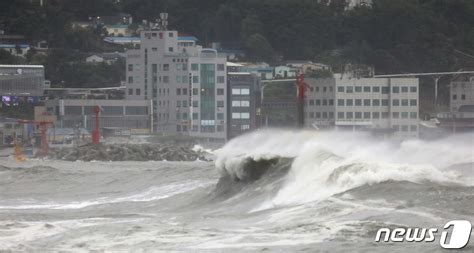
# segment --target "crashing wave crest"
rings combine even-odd
[[[364,185],[369,185],[389,181],[407,181],[415,183],[419,183],[428,181],[443,184],[473,184],[471,180],[445,168],[454,164],[467,163],[473,163],[472,143],[465,143],[466,138],[459,137],[431,142],[416,140],[407,141],[400,143],[387,140],[374,139],[364,134],[336,132],[290,131],[265,130],[253,133],[234,139],[221,149],[217,151],[216,167],[222,172],[223,178],[229,178],[235,181],[251,182],[257,180],[270,169],[280,169],[285,166],[277,166],[279,159],[291,159],[291,163],[283,185],[266,206],[275,206],[321,200],[333,195]],[[473,139],[471,135],[467,138]]]

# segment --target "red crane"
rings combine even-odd
[[[305,93],[306,91],[309,87],[305,82],[303,73],[299,73],[296,78],[297,92],[297,100],[298,120],[298,126],[300,127],[304,127],[304,109]]]
[[[47,134],[47,130],[49,125],[53,125],[53,122],[49,121],[45,121],[25,120],[19,120],[18,123],[21,124],[32,124],[36,126],[39,130],[40,131],[41,141],[40,148],[35,155],[40,156],[44,156],[48,155],[49,149]]]

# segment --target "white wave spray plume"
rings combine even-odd
[[[268,207],[320,200],[362,185],[378,183],[389,180],[416,182],[431,181],[444,184],[460,184],[473,185],[473,179],[467,175],[463,175],[445,168],[458,164],[474,164],[474,135],[470,134],[456,136],[434,141],[410,140],[401,142],[385,139],[375,138],[365,133],[343,132],[328,132],[277,130],[265,130],[251,133],[235,139],[216,152],[217,156],[216,167],[234,178],[241,178],[243,173],[242,164],[247,159],[258,161],[276,158],[285,157],[294,159],[284,185],[270,202],[264,205]]]

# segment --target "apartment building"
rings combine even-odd
[[[450,84],[450,108],[451,112],[456,112],[460,111],[461,107],[469,106],[474,107],[474,76],[470,75],[462,75],[453,80]]]
[[[261,122],[261,106],[260,83],[260,79],[258,75],[245,72],[228,72],[228,94],[227,98],[228,104],[228,113],[229,117],[228,122],[228,139],[231,139],[247,132],[253,131],[259,127]]]
[[[148,29],[140,32],[140,49],[127,50],[126,76],[127,80],[126,100],[152,100],[156,120],[153,127],[155,132],[167,134],[184,134],[199,137],[222,140],[226,140],[226,81],[226,58],[213,49],[206,49],[196,44],[197,40],[192,36],[178,37],[178,32],[155,29]]]
[[[334,78],[318,79],[309,78],[305,80],[309,86],[305,102],[305,126],[317,128],[334,128],[338,130],[360,130],[369,131],[382,135],[389,135],[403,139],[418,137],[418,116],[419,107],[418,98],[419,91],[417,78],[356,78],[349,75],[334,74]]]

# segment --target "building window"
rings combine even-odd
[[[372,101],[372,105],[375,106],[380,106],[380,100],[379,99],[375,99]]]
[[[244,89],[233,88],[232,91],[232,95],[249,95],[250,91],[249,93],[249,89],[243,88]]]
[[[225,77],[223,76],[218,76],[217,79],[217,83],[224,83],[225,81]]]
[[[340,106],[344,106],[345,103],[343,102],[346,100],[342,99],[338,99],[337,101],[337,105]]]
[[[457,95],[455,93],[452,97],[453,100],[457,100]]]
[[[364,99],[364,106],[371,106],[371,100],[369,99]]]
[[[220,71],[224,71],[225,69],[225,68],[224,64],[217,64],[217,70]]]
[[[220,120],[224,120],[224,113],[217,113],[217,119]]]
[[[325,99],[322,100],[322,105],[325,106],[327,106],[327,100]]]
[[[392,99],[392,105],[395,106],[399,106],[400,105],[400,101],[398,99],[394,99],[393,101]]]
[[[193,83],[199,83],[199,76],[193,76],[192,81],[193,79]]]
[[[408,106],[408,99],[402,99],[402,103],[401,101],[402,106]]]
[[[354,87],[350,86],[346,88],[346,92],[349,93],[353,93],[353,88]]]
[[[408,91],[408,87],[407,86],[403,86],[402,88],[401,86],[401,92],[403,93],[407,93]]]
[[[410,118],[413,119],[417,119],[417,112],[410,112]]]
[[[224,95],[224,89],[222,88],[218,88],[217,91],[217,95]]]
[[[170,37],[174,37],[174,35],[171,31],[168,35]]]
[[[388,106],[389,104],[389,100],[387,99],[382,99],[382,106]]]
[[[381,113],[382,119],[386,119],[389,118],[389,113],[387,112],[383,112]]]
[[[355,118],[357,119],[361,119],[362,117],[362,112],[355,112]]]
[[[193,101],[193,107],[195,107],[195,108],[199,106],[199,102],[197,101]]]
[[[200,114],[196,113],[191,114],[193,115],[193,120],[198,120],[199,119],[199,115]]]
[[[316,112],[315,115],[316,118],[319,119],[321,118],[321,113],[320,112]]]
[[[364,114],[364,119],[370,119],[370,117],[371,113],[369,112],[364,112],[363,116]]]
[[[372,114],[372,118],[375,119],[379,119],[380,117],[380,113],[378,112],[373,112]]]
[[[466,100],[466,95],[464,94],[461,95],[461,100]]]
[[[417,126],[415,125],[411,125],[410,127],[410,131],[413,132],[417,132]]]
[[[128,89],[128,95],[133,95],[133,89]]]
[[[355,92],[362,92],[362,87],[360,86],[356,86],[355,88]]]
[[[342,86],[338,86],[337,89],[337,91],[343,93],[344,91],[344,87]]]
[[[193,93],[192,91],[193,95],[199,95],[199,89],[197,88],[193,88]]]
[[[411,87],[410,88],[410,92],[415,93],[417,92],[417,87],[415,86]]]
[[[169,52],[173,52],[174,50],[174,48],[173,47],[169,47],[168,50]]]
[[[315,100],[316,106],[320,106],[321,104],[321,100],[317,99],[316,102]]]
[[[169,64],[163,64],[163,71],[169,71]]]
[[[128,71],[133,71],[133,64],[128,64]]]
[[[199,69],[199,65],[197,64],[191,64],[191,70],[194,71],[198,71]]]
[[[141,95],[141,90],[140,89],[136,89],[135,94],[137,95]]]
[[[392,92],[395,93],[399,93],[400,92],[400,88],[401,87],[396,86],[392,87]]]
[[[157,67],[158,69],[157,64],[152,64],[152,73],[155,74],[157,73]]]
[[[364,86],[363,88],[364,92],[371,92],[371,87],[369,86]]]
[[[355,99],[355,105],[357,106],[361,106],[362,104],[362,100],[360,99]]]
[[[176,70],[178,71],[182,70],[182,64],[180,63],[178,64],[176,64]]]
[[[382,94],[388,94],[389,92],[389,87],[382,87]]]
[[[131,83],[129,84],[133,83],[133,78],[134,77],[130,76],[128,78],[128,83]]]
[[[182,89],[178,88],[176,90],[176,95],[181,95],[181,90]]]
[[[375,86],[372,88],[372,92],[377,93],[381,92],[380,91],[380,87],[379,86]]]
[[[401,118],[403,119],[407,119],[408,117],[408,112],[401,112]]]
[[[334,100],[333,99],[329,99],[329,106],[333,106],[334,104]]]
[[[344,112],[338,112],[337,115],[338,119],[344,119]]]
[[[183,99],[182,104],[183,107],[187,107],[188,106],[187,101],[188,100],[184,100]]]
[[[221,107],[220,108],[224,107],[224,101],[220,100],[218,101],[217,102],[217,107]]]
[[[347,99],[346,102],[346,106],[353,106],[353,100],[351,99]]]
[[[162,78],[163,82],[164,83],[169,83],[169,76],[163,76],[163,80]]]
[[[353,112],[346,112],[346,118],[348,119],[352,119],[353,117]]]

